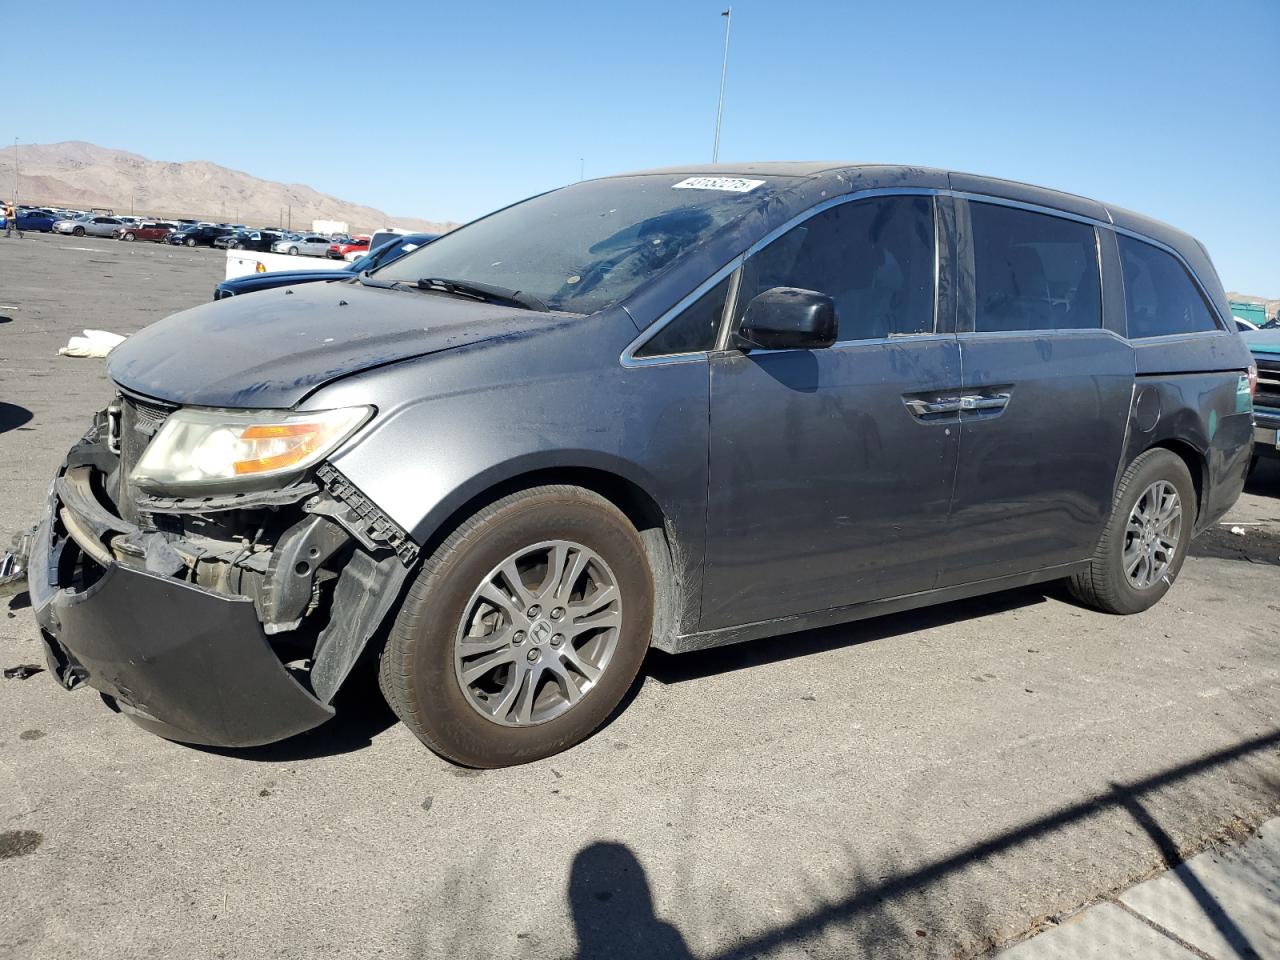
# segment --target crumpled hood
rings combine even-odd
[[[179,404],[238,408],[290,408],[323,384],[361,370],[481,341],[548,327],[564,320],[563,316],[473,301],[442,294],[365,287],[358,284],[314,283],[211,302],[168,317],[131,336],[110,353],[108,374],[120,385],[139,394]]]

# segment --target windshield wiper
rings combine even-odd
[[[481,282],[438,278],[420,278],[415,285],[421,290],[437,290],[456,295],[469,297],[486,302],[497,303],[506,303],[542,312],[549,312],[550,308],[546,303],[534,295],[521,291]]]
[[[407,290],[412,289],[400,281],[391,281],[375,279],[370,276],[368,271],[364,271],[357,275],[356,279],[363,285],[378,288]]]

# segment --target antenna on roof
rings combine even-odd
[[[718,161],[718,153],[727,69],[732,13],[732,6],[721,12],[721,16],[726,18],[725,36],[719,97],[716,118],[715,135],[712,160],[713,164]]]

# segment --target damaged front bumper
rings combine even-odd
[[[27,589],[42,632],[51,673],[65,689],[93,686],[142,727],[171,740],[223,747],[248,747],[276,741],[318,726],[333,715],[332,699],[393,605],[416,554],[416,547],[331,466],[283,491],[192,501],[159,500],[131,491],[122,496],[125,463],[117,461],[94,429],[72,451],[53,484],[47,509],[26,544]]]

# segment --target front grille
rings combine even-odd
[[[137,524],[138,518],[133,498],[127,491],[127,479],[149,444],[170,414],[178,408],[153,401],[145,400],[122,394],[119,401],[121,407],[120,430],[120,463],[118,481],[120,485],[117,500],[122,517]]]
[[[1255,358],[1258,371],[1258,383],[1254,401],[1256,407],[1280,408],[1280,360],[1275,360]]]

